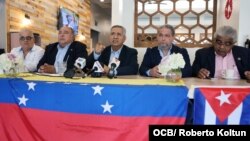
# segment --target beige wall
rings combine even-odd
[[[57,41],[57,36],[58,32],[57,27],[57,19],[59,7],[62,6],[75,12],[79,14],[79,33],[83,33],[86,38],[84,42],[89,48],[90,44],[90,22],[91,18],[90,9],[90,0],[85,0],[82,4],[80,0],[6,0],[7,14],[7,33],[12,32],[16,32],[20,31],[20,29],[25,27],[22,23],[25,13],[29,15],[31,20],[31,25],[27,26],[27,28],[32,30],[34,32],[40,34],[42,43],[42,48],[49,44]]]

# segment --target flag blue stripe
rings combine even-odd
[[[202,94],[199,88],[195,88],[194,93],[194,100],[195,98],[194,107],[194,124],[199,124],[203,125],[204,123],[205,109],[204,111],[205,107],[205,98]]]
[[[81,85],[77,83],[67,84],[57,82],[52,84],[40,81],[33,81],[35,84],[36,82],[35,91],[31,90],[28,91],[28,87],[27,82],[32,82],[30,81],[26,81],[19,79],[9,80],[5,79],[0,81],[0,85],[4,84],[4,98],[1,95],[0,102],[20,103],[18,97],[22,97],[22,95],[29,99],[26,103],[26,107],[22,104],[19,106],[23,107],[40,109],[45,110],[68,112],[78,113],[93,114],[103,114],[103,107],[100,105],[104,105],[108,101],[110,105],[115,105],[111,108],[112,112],[112,115],[125,116],[174,116],[185,117],[187,108],[187,104],[188,100],[187,95],[188,89],[183,86],[174,86],[146,85],[121,85],[99,84],[95,84]],[[101,97],[99,94],[94,95],[94,90],[92,87],[98,86],[104,87]],[[14,94],[15,98],[14,100],[10,98],[11,96],[9,95],[10,91],[6,89],[10,89],[14,90],[10,93]],[[106,112],[104,114],[110,115],[110,113]],[[4,83],[9,82],[9,85]]]
[[[242,125],[250,125],[250,109],[249,111],[250,103],[250,95],[248,96],[247,96],[245,100],[243,102],[243,107],[241,116],[240,123]]]

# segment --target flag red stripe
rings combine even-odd
[[[51,141],[55,140],[66,141],[70,140],[77,141],[87,140],[90,141],[98,141],[96,140],[108,141],[117,140],[121,141],[126,140],[148,140],[148,124],[184,124],[185,118],[173,117],[133,117],[101,115],[74,114],[70,113],[48,111],[32,109],[21,109],[17,106],[13,104],[0,104],[0,124],[1,122],[0,131],[0,136],[1,140],[38,140],[46,140]]]

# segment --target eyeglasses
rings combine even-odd
[[[216,39],[215,43],[216,41],[216,45],[217,44],[221,46],[222,45],[227,46],[231,46],[235,43],[231,41],[224,42],[218,39]]]
[[[34,37],[28,36],[26,37],[22,36],[18,39],[20,39],[22,41],[26,40],[29,41]]]

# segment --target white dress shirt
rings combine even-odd
[[[44,54],[44,49],[39,46],[35,45],[31,48],[31,49],[26,56],[25,58],[24,55],[22,48],[21,47],[21,46],[14,48],[11,50],[11,53],[18,57],[23,58],[24,64],[24,72],[33,72],[37,70],[37,65],[40,60]]]
[[[56,57],[56,59],[54,65],[55,69],[57,74],[62,74],[66,71],[67,67],[67,63],[68,57],[65,62],[64,59],[64,58],[68,50],[70,45],[71,45],[71,43],[69,44],[64,47],[61,47],[58,43],[57,47],[58,51]]]

